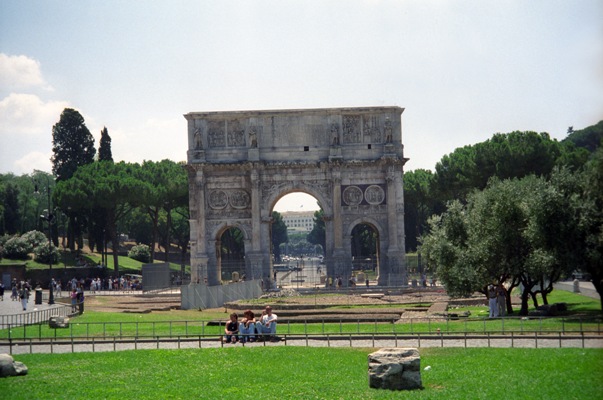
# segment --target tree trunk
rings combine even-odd
[[[114,265],[114,272],[116,277],[119,277],[119,266],[118,262],[119,252],[119,240],[117,232],[117,229],[113,229],[114,232],[112,240],[113,257]]]
[[[548,298],[547,300],[548,292],[545,290],[544,289],[541,293],[543,301],[543,302],[544,305],[548,305]]]
[[[150,263],[153,264],[155,257],[155,251],[157,239],[157,235],[158,217],[159,209],[154,209],[150,207],[147,210],[147,211],[152,221],[153,227],[151,235],[151,244]]]
[[[170,245],[170,239],[171,219],[171,209],[166,209],[167,217],[167,222],[166,220],[167,225],[166,230],[166,237],[167,235],[166,241],[166,245],[165,262],[169,264],[169,254],[171,246]]]
[[[534,307],[534,308],[538,308],[539,304],[538,306],[537,293],[537,292],[535,293],[531,291],[530,290],[530,295],[532,299]]]
[[[528,315],[528,302],[529,292],[524,286],[524,289],[521,295],[521,307],[519,315],[526,316]]]

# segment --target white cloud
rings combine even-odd
[[[49,172],[52,170],[52,165],[50,159],[53,152],[45,153],[38,151],[32,151],[14,162],[13,169],[14,174],[28,174],[35,170],[39,170]]]
[[[54,101],[44,102],[38,96],[30,94],[12,93],[8,96],[0,101],[0,138],[6,138],[17,134],[36,135],[50,133],[53,125],[59,120],[60,115],[64,108],[69,106],[69,103],[65,101]]]
[[[24,55],[14,56],[10,56],[0,52],[0,89],[8,91],[10,90],[34,87],[42,87],[47,90],[53,90],[43,79],[39,61],[30,58]]]
[[[50,171],[49,160],[52,145],[52,126],[59,120],[62,110],[70,104],[65,101],[53,101],[45,102],[35,95],[12,93],[0,101],[0,173],[7,171],[15,173],[29,173],[35,168]]]
[[[146,160],[159,161],[165,159],[169,159],[177,162],[186,160],[187,142],[186,120],[183,118],[172,118],[168,119],[152,118],[139,126],[134,128],[119,128],[112,129],[111,126],[107,126],[111,140],[112,150],[114,161],[139,162]]]

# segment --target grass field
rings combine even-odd
[[[0,380],[0,393],[6,393],[9,399],[185,399],[193,398],[216,399],[505,399],[585,399],[594,400],[603,398],[603,349],[420,349],[423,389],[409,392],[395,392],[368,388],[367,355],[376,349],[264,347],[231,347],[222,349],[178,350],[147,350],[100,353],[50,354],[21,355],[14,357],[29,367],[28,375]]]
[[[465,307],[449,311],[471,311],[471,317],[457,320],[441,320],[429,321],[419,319],[400,324],[384,323],[356,322],[352,321],[340,323],[281,323],[278,328],[279,334],[334,334],[373,333],[400,334],[435,333],[438,329],[443,333],[483,333],[560,332],[564,333],[581,332],[595,332],[600,333],[603,329],[599,301],[585,296],[558,290],[550,294],[550,303],[563,302],[568,303],[568,311],[560,318],[523,318],[513,317],[502,319],[489,319],[484,316],[488,307]],[[69,328],[56,330],[49,328],[47,324],[29,326],[0,330],[0,339],[10,338],[91,337],[206,335],[218,335],[223,333],[223,326],[207,326],[208,321],[227,321],[230,310],[173,310],[165,312],[155,312],[147,314],[95,312],[86,311],[83,315],[73,318]],[[99,301],[110,301],[108,297],[99,296]],[[278,314],[278,305],[274,308]]]

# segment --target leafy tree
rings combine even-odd
[[[65,108],[62,113],[58,122],[54,125],[52,130],[53,140],[53,155],[51,159],[53,165],[52,170],[58,181],[66,180],[73,176],[79,166],[89,164],[93,162],[96,151],[94,147],[94,138],[86,126],[83,118],[79,112],[70,108]]]
[[[64,181],[71,178],[75,173],[79,167],[93,162],[96,152],[94,145],[94,138],[86,126],[82,115],[76,110],[69,108],[65,108],[61,114],[59,121],[53,126],[52,131],[53,155],[51,158],[53,175],[56,176],[57,181]],[[82,240],[81,235],[83,223],[87,220],[83,215],[78,215],[74,209],[66,213],[70,221],[68,236],[69,247],[74,251],[76,239],[81,244]]]
[[[434,212],[434,206],[430,192],[430,187],[432,184],[433,176],[432,171],[421,169],[404,173],[404,196],[405,218],[405,225],[406,247],[407,251],[416,251],[417,247],[417,238],[423,234],[427,226],[427,220]]]
[[[438,278],[443,284],[451,296],[465,296],[481,289],[484,281],[481,272],[468,263],[464,262],[464,254],[467,250],[468,230],[468,223],[464,207],[458,200],[450,203],[446,212],[441,215],[434,215],[429,220],[429,234],[421,237],[421,250],[427,261],[428,270],[437,274]]]
[[[171,226],[171,237],[180,250],[181,266],[181,276],[184,276],[184,267],[186,260],[186,256],[189,249],[190,235],[190,227],[189,223],[190,217],[189,209],[187,204],[187,207],[179,207],[174,210],[174,215]]]
[[[99,144],[98,155],[98,161],[113,161],[111,146],[111,138],[108,133],[106,126],[101,131],[101,136]]]
[[[573,143],[577,147],[586,149],[592,154],[596,149],[600,147],[603,140],[603,120],[596,124],[575,132],[571,126],[568,130],[568,136],[563,141],[564,143],[569,142]]]
[[[152,236],[153,226],[152,222],[144,206],[135,209],[121,220],[119,226],[121,231],[127,233],[130,238],[135,240],[137,244],[147,244],[150,250],[153,241]]]
[[[175,207],[188,207],[188,179],[185,171],[182,165],[169,160],[163,160],[159,162],[145,161],[142,165],[139,179],[148,183],[150,189],[142,199],[142,203],[145,207],[153,225],[151,241],[151,263],[154,258],[154,249],[157,242],[160,213],[162,209],[166,211],[166,228],[163,232],[164,238],[164,246],[166,249],[166,261],[168,261],[169,244],[170,240],[171,212]]]
[[[511,289],[519,284],[523,286],[521,315],[527,315],[529,296],[537,307],[536,294],[541,293],[545,302],[547,293],[552,289],[552,284],[560,279],[574,263],[569,263],[568,245],[562,241],[576,229],[569,202],[571,197],[541,177],[529,176],[519,180],[492,180],[486,189],[469,195],[466,206],[457,201],[450,204],[446,213],[430,220],[431,232],[422,239],[422,250],[427,257],[430,267],[434,268],[451,295],[464,294],[480,291],[485,294],[485,288],[490,283],[507,283]],[[507,309],[512,312],[510,301],[507,300]]]
[[[107,210],[106,216],[108,233],[112,243],[115,274],[119,276],[118,252],[119,248],[119,233],[117,228],[119,220],[137,206],[141,205],[141,200],[150,189],[149,184],[138,179],[140,166],[138,164],[116,163],[104,161],[80,167],[71,179],[59,182],[55,192],[57,200],[63,209],[70,208],[77,211],[89,210],[98,207]]]
[[[575,256],[582,269],[586,270],[591,276],[593,284],[601,298],[603,313],[603,148],[600,147],[594,155],[592,160],[587,164],[582,184],[582,190],[579,197],[580,201],[576,205],[579,209],[579,228],[580,236],[575,242]]]
[[[320,209],[314,212],[314,223],[313,228],[307,236],[307,241],[312,244],[319,245],[324,249],[326,248],[326,235],[324,217],[324,210]]]
[[[17,186],[14,184],[9,184],[5,186],[3,196],[3,233],[16,234],[20,232],[22,216],[20,210],[18,196],[19,198],[19,192]]]
[[[108,262],[105,259],[105,250],[107,238],[106,231],[107,231],[106,218],[107,210],[100,208],[96,208],[91,210],[90,210],[88,231],[89,235],[89,246],[92,252],[96,246],[101,253],[103,266]],[[101,131],[101,137],[99,142],[98,157],[98,161],[104,161],[113,162],[111,146],[111,139],[105,126]]]
[[[280,262],[281,257],[280,248],[280,244],[288,242],[288,237],[287,228],[284,222],[280,213],[274,210],[272,213],[271,237],[272,243],[272,251],[277,262]]]
[[[577,168],[584,159],[584,153],[574,147],[563,145],[556,140],[552,140],[547,133],[525,132],[516,131],[506,134],[494,134],[491,139],[477,144],[456,149],[453,153],[444,156],[441,161],[436,164],[433,188],[435,196],[443,203],[452,199],[466,200],[467,196],[474,190],[483,190],[492,176],[501,179],[521,178],[531,174],[539,176],[549,176],[553,168],[563,162],[570,162]]]

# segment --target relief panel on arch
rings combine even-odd
[[[341,206],[377,205],[386,204],[386,189],[385,185],[377,184],[368,185],[364,184],[365,185],[342,185],[341,189],[342,191],[341,202]]]
[[[251,203],[249,193],[242,189],[222,190],[224,189],[215,189],[209,191],[208,202],[209,207],[214,210],[234,209],[236,210],[249,209]]]

